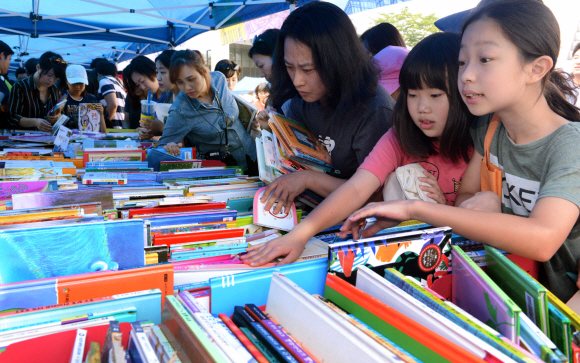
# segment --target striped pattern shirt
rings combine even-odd
[[[9,102],[9,121],[12,127],[19,129],[24,129],[19,123],[21,118],[46,118],[47,114],[58,101],[59,97],[56,85],[52,85],[48,90],[48,97],[45,103],[41,102],[40,92],[37,88],[32,75],[30,77],[20,80],[13,85],[10,95]]]
[[[117,103],[117,108],[115,113],[110,121],[106,118],[107,127],[114,128],[122,128],[125,116],[124,114],[125,108],[125,103],[126,93],[122,85],[114,77],[106,76],[101,78],[99,82],[98,99],[103,105],[106,109],[107,103],[104,97],[108,94],[115,92]]]

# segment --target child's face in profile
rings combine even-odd
[[[526,68],[529,66],[522,63],[518,48],[509,40],[505,36],[499,25],[493,20],[485,19],[476,21],[469,25],[464,32],[461,43],[461,48],[459,56],[459,68],[458,87],[464,102],[473,114],[479,116],[495,112],[499,112],[509,107],[513,107],[517,100],[526,99],[523,97],[526,86]]]

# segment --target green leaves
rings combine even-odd
[[[420,13],[416,14],[410,12],[408,7],[404,7],[399,13],[380,13],[378,18],[375,20],[375,24],[386,22],[391,24],[397,28],[403,37],[408,48],[412,48],[420,41],[429,35],[440,31],[435,27],[434,22],[439,18],[434,14],[424,15]]]

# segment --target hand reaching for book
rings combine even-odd
[[[290,233],[269,242],[252,246],[246,249],[248,253],[240,257],[246,264],[250,264],[252,266],[260,266],[269,263],[278,257],[284,256],[286,257],[275,265],[282,265],[294,262],[300,255],[309,239],[310,238],[301,238],[291,231]]]
[[[310,173],[309,171],[298,171],[281,176],[272,182],[266,189],[261,200],[265,205],[265,210],[270,210],[275,203],[277,202],[275,209],[271,211],[275,215],[281,212],[283,207],[285,211],[290,208],[296,197],[307,189]]]
[[[376,203],[370,203],[364,207],[352,213],[346,220],[341,229],[341,237],[344,238],[352,230],[353,239],[365,238],[373,236],[378,232],[384,229],[393,227],[404,221],[411,219],[410,207],[412,203],[417,202],[412,200],[405,200],[403,201],[392,201]],[[360,225],[365,219],[371,217],[376,218],[376,223],[360,232]]]

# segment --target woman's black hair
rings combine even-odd
[[[511,0],[503,2],[497,2],[475,9],[464,22],[462,28],[462,33],[465,33],[466,28],[475,21],[489,19],[495,22],[500,28],[507,39],[517,47],[524,62],[530,62],[542,56],[549,56],[553,62],[552,68],[542,80],[543,94],[552,111],[570,121],[580,121],[580,110],[568,101],[567,97],[575,99],[574,87],[570,75],[555,69],[560,49],[560,30],[558,22],[549,8],[540,1]]]
[[[156,80],[156,68],[155,64],[152,60],[147,57],[141,55],[132,59],[130,63],[133,73],[137,73],[142,75],[152,80]]]
[[[367,100],[375,96],[378,82],[377,71],[357,35],[354,27],[346,13],[336,5],[326,2],[315,1],[307,4],[293,11],[283,23],[277,43],[273,59],[272,72],[273,77],[270,96],[274,105],[280,105],[298,94],[285,66],[284,44],[287,39],[291,39],[311,49],[315,69],[328,92],[323,101],[326,106],[333,108],[336,116],[343,117],[359,113]]]
[[[103,76],[107,76],[116,77],[117,75],[117,68],[115,64],[109,61],[101,61],[96,64],[96,69],[97,73]]]
[[[230,78],[234,76],[235,73],[239,77],[240,74],[242,70],[242,66],[232,61],[227,59],[223,59],[218,62],[215,67],[214,71],[217,71],[223,74],[226,78]]]
[[[435,33],[420,41],[409,53],[402,66],[399,77],[400,87],[400,93],[393,111],[392,120],[396,136],[401,146],[406,153],[417,158],[425,158],[431,155],[439,154],[455,163],[462,161],[469,162],[469,150],[472,145],[472,140],[469,129],[474,118],[462,100],[458,87],[458,60],[460,45],[460,35],[453,33]],[[440,89],[446,93],[449,103],[449,112],[438,148],[433,142],[432,138],[428,137],[416,126],[409,113],[407,99],[409,90],[417,90],[427,88]]]
[[[389,23],[381,23],[365,31],[360,37],[361,40],[366,49],[374,56],[383,49],[389,46],[393,46],[406,47],[405,41],[396,27]]]
[[[572,55],[573,57],[576,53],[577,52],[580,50],[580,42],[579,42],[574,46],[573,50]]]
[[[93,95],[98,98],[98,92],[99,84],[97,72],[93,69],[89,70],[87,70],[88,85],[86,89],[88,93]]]
[[[167,69],[169,70],[169,69],[171,65],[171,59],[174,54],[175,54],[176,50],[172,49],[167,49],[162,52],[155,58],[155,62],[160,61],[163,66]]]
[[[138,86],[132,81],[131,75],[133,72],[132,65],[130,64],[123,69],[122,74],[124,88],[127,90],[127,96],[130,102],[130,107],[135,110],[140,109],[140,103],[141,99],[135,94],[135,90]]]
[[[280,29],[269,29],[261,34],[254,37],[252,46],[247,54],[251,59],[256,54],[272,57],[277,43],[277,39],[280,33]]]
[[[37,58],[29,58],[24,64],[25,69],[26,67],[27,73],[30,75],[34,75],[32,74],[36,73],[36,67],[39,61],[39,59]]]
[[[63,82],[66,86],[66,70],[67,64],[59,54],[49,51],[42,54],[40,58],[38,63],[40,66],[40,75],[43,75],[47,73],[52,70],[56,77]]]

